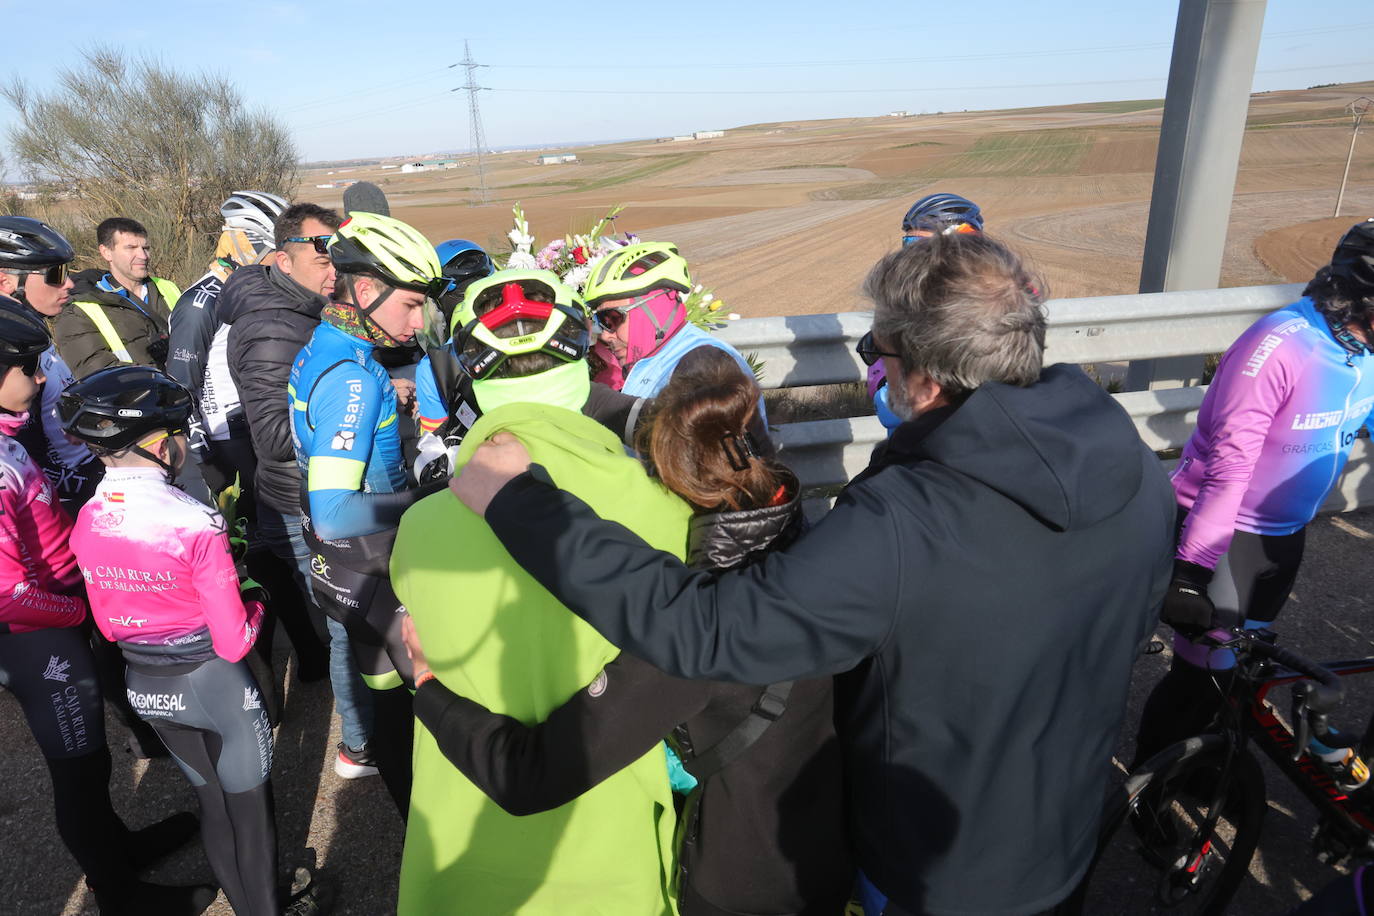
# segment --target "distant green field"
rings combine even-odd
[[[616,173],[580,184],[577,190],[582,191],[598,190],[628,182],[649,177],[686,164],[703,156],[706,152],[693,152],[683,154],[654,157],[638,168]]]
[[[981,137],[966,153],[928,166],[919,174],[928,179],[967,175],[1041,176],[1074,174],[1097,136],[1091,131],[1075,129],[1002,132]]]
[[[1083,107],[1079,110],[1109,113],[1125,113],[1163,107],[1164,99],[1152,99],[1150,100],[1129,100],[1095,103]]]
[[[1301,111],[1253,115],[1247,118],[1246,129],[1259,128],[1298,122],[1331,120],[1336,119],[1346,119],[1350,116],[1344,107],[1331,107]]]

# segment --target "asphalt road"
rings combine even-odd
[[[401,824],[378,778],[345,782],[333,775],[332,756],[338,736],[327,683],[294,684],[288,667],[286,715],[278,733],[274,774],[283,865],[294,865],[315,858],[325,879],[337,887],[337,913],[375,915],[393,911],[402,839]],[[0,690],[0,889],[0,914],[95,914],[95,906],[53,828],[47,772],[12,697]],[[1374,509],[1320,518],[1310,527],[1306,560],[1292,599],[1281,619],[1284,644],[1319,659],[1357,657],[1374,651],[1374,625],[1366,608],[1367,596],[1374,594]],[[1312,857],[1310,841],[1316,815],[1266,760],[1270,808],[1253,870],[1230,911],[1247,916],[1282,914],[1339,873]],[[135,827],[181,809],[195,810],[195,796],[171,761],[138,762],[123,750],[123,727],[106,717],[115,760],[112,790],[117,810]],[[1120,757],[1129,757],[1130,737],[1145,697],[1168,663],[1166,656],[1142,657],[1136,668]],[[179,884],[210,880],[210,869],[197,845],[175,856],[153,873],[154,880]],[[1353,679],[1346,701],[1332,721],[1347,730],[1360,730],[1374,705],[1374,678]],[[282,638],[278,636],[278,668],[286,668]],[[210,913],[231,913],[222,897]]]

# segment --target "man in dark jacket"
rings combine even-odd
[[[865,288],[875,304],[874,330],[859,351],[869,363],[884,358],[893,408],[905,421],[819,524],[790,547],[747,570],[713,576],[688,569],[544,482],[514,439],[482,447],[453,485],[455,493],[486,519],[514,559],[612,642],[674,675],[761,683],[840,672],[836,717],[845,752],[851,823],[868,914],[1032,914],[1052,909],[1072,892],[1092,859],[1098,818],[1134,658],[1153,627],[1169,579],[1174,509],[1168,480],[1122,409],[1075,366],[1041,367],[1045,328],[1038,283],[1009,249],[981,235],[952,235],[905,248],[879,261]]]
[[[151,250],[146,229],[139,222],[121,216],[105,220],[96,228],[99,251],[109,270],[92,269],[72,274],[75,284],[70,302],[53,321],[53,334],[59,353],[77,380],[113,365],[134,364],[163,368],[167,359],[170,315],[181,293],[172,281],[149,275]]]
[[[246,418],[257,463],[255,478],[258,533],[275,555],[289,562],[299,577],[297,583],[303,594],[310,594],[309,553],[302,532],[300,506],[301,483],[291,431],[291,408],[286,389],[293,360],[315,329],[334,289],[335,273],[326,245],[341,221],[336,211],[308,203],[297,203],[283,211],[274,224],[275,254],[270,263],[240,267],[226,280],[218,302],[221,322],[229,325],[227,363]],[[330,677],[342,723],[344,744],[358,753],[336,759],[336,772],[347,777],[376,774],[364,751],[371,727],[367,691],[358,675],[343,627],[331,619],[326,622],[330,639]]]

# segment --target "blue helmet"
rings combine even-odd
[[[905,232],[921,230],[937,233],[943,233],[961,227],[969,227],[963,231],[983,231],[983,219],[980,209],[975,203],[961,196],[950,193],[935,193],[922,198],[912,205],[903,218],[901,229]]]
[[[470,241],[462,239],[451,239],[440,243],[435,250],[442,267],[442,275],[463,284],[488,276],[495,271],[495,267],[486,252],[478,245]]]

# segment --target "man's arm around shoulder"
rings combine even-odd
[[[614,644],[674,675],[758,684],[846,671],[882,646],[902,609],[902,576],[919,575],[919,562],[899,563],[900,541],[893,517],[870,492],[845,493],[831,513],[793,545],[744,570],[716,574],[691,570],[671,555],[655,550],[624,526],[600,519],[585,502],[553,487],[537,466],[502,486],[485,510],[486,520],[515,560],[543,585]]]

